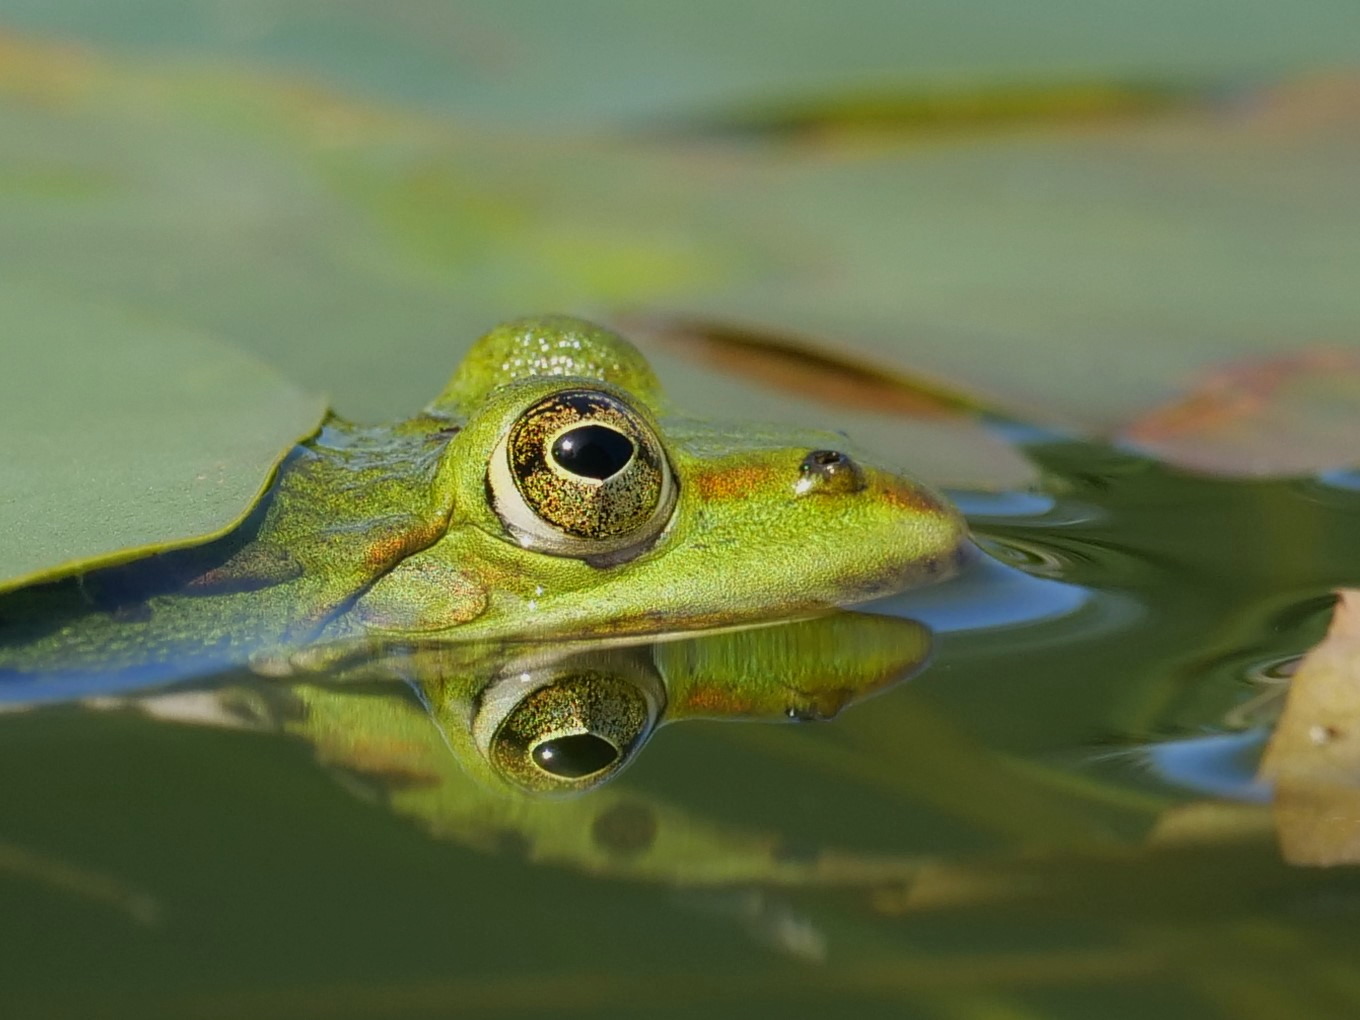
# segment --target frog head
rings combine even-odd
[[[645,358],[624,338],[578,319],[544,318],[509,323],[480,340],[432,406],[409,420],[364,427],[333,416],[283,462],[267,498],[234,531],[201,546],[160,553],[65,582],[12,592],[1,610],[0,675],[40,674],[36,697],[173,681],[246,663],[268,675],[305,670],[356,647],[430,640],[450,643],[609,638],[619,644],[651,635],[802,618],[948,575],[967,544],[959,514],[926,486],[857,456],[838,434],[690,419],[672,409]]]
[[[427,413],[458,425],[435,472],[436,503],[450,508],[446,530],[432,545],[402,561],[363,596],[356,607],[369,632],[445,634],[478,639],[554,635],[601,637],[734,625],[761,619],[797,617],[879,596],[951,574],[967,540],[962,518],[943,498],[913,479],[860,458],[837,433],[696,420],[674,412],[642,354],[622,336],[580,320],[553,316],[507,323],[481,339]]]

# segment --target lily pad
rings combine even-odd
[[[979,490],[1026,489],[1037,481],[1037,471],[1020,451],[986,428],[980,419],[957,408],[924,408],[905,398],[899,406],[876,406],[866,393],[870,386],[863,378],[846,380],[844,390],[836,387],[837,367],[833,361],[818,362],[814,379],[795,380],[777,370],[777,358],[764,350],[744,377],[735,377],[730,367],[682,358],[673,348],[648,346],[648,356],[659,371],[677,405],[690,414],[718,420],[736,418],[845,432],[855,449],[868,455],[873,462],[907,472],[944,488]],[[883,386],[878,392],[906,396],[909,390],[900,384]]]
[[[1360,339],[1359,193],[1351,184],[1360,149],[1360,84],[1345,77],[1203,103],[1170,115],[942,137],[926,145],[908,134],[790,146],[772,141],[516,136],[378,108],[266,77],[119,63],[59,47],[12,42],[0,64],[0,129],[11,142],[0,160],[0,268],[72,283],[97,296],[150,308],[246,345],[293,377],[333,393],[340,413],[371,421],[405,415],[423,404],[472,338],[498,320],[548,308],[600,317],[636,311],[701,319],[735,329],[805,337],[841,357],[932,380],[1013,417],[1107,436],[1178,395],[1210,365]],[[850,423],[936,482],[989,488],[1027,483],[1033,474],[970,419],[918,423],[905,427],[883,420]],[[778,389],[784,415],[815,414],[815,404]]]
[[[1108,435],[1150,407],[1173,399],[1209,366],[1247,357],[1271,356],[1319,343],[1360,345],[1360,290],[1346,283],[1360,274],[1360,193],[1351,184],[1360,153],[1360,80],[1322,80],[1137,122],[1114,122],[1073,131],[1058,126],[968,143],[882,146],[866,151],[816,150],[775,170],[752,161],[731,168],[714,196],[751,243],[765,243],[764,274],[731,279],[727,286],[664,302],[682,316],[702,315],[741,326],[796,330],[860,358],[876,358],[890,368],[938,378],[1021,417]]]
[[[291,385],[254,359],[211,339],[42,287],[0,283],[0,317],[5,337],[4,372],[0,373],[0,474],[6,481],[0,504],[0,590],[129,559],[150,551],[202,542],[231,528],[251,509],[287,449],[317,428],[326,405]]]
[[[640,295],[710,286],[754,257],[719,221],[688,223],[682,209],[658,201],[657,185],[676,157],[600,146],[559,144],[562,171],[549,178],[521,158],[522,143],[492,139],[458,140],[437,126],[345,104],[333,97],[279,89],[267,81],[136,72],[65,48],[12,42],[0,75],[0,129],[16,140],[0,160],[0,264],[77,282],[89,292],[162,310],[248,345],[286,372],[333,392],[340,412],[368,421],[404,416],[431,399],[430,375],[449,372],[471,340],[496,321],[552,305],[599,315]],[[677,406],[693,413],[789,420],[848,430],[879,457],[940,484],[982,488],[1028,485],[1034,474],[1023,458],[971,420],[903,422],[888,415],[825,406],[671,361],[661,369]],[[75,247],[55,224],[79,227],[83,243]],[[629,207],[621,224],[608,205]]]
[[[340,88],[496,125],[556,131],[642,124],[705,113],[822,104],[828,96],[889,97],[919,92],[922,86],[1074,75],[1086,77],[1256,75],[1305,66],[1335,66],[1354,60],[1360,9],[1336,0],[1146,1],[1135,5],[1115,0],[1031,0],[1022,6],[1002,0],[843,0],[838,4],[730,3],[702,0],[681,4],[639,4],[625,0],[578,0],[570,5],[527,0],[410,0],[324,4],[309,0],[7,0],[4,17],[14,26],[144,53],[194,54],[309,73]]]

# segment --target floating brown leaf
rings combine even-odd
[[[1316,865],[1360,863],[1360,590],[1341,591],[1329,630],[1324,640],[1304,657],[1293,679],[1283,715],[1277,724],[1261,766],[1261,777],[1275,784],[1275,815],[1283,854],[1290,863]]]

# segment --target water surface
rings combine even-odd
[[[61,703],[0,714],[0,942],[4,943],[6,1016],[408,1017],[458,1015],[742,1016],[777,1005],[790,1016],[848,1007],[865,1016],[1335,1016],[1357,1000],[1353,931],[1360,908],[1360,879],[1352,869],[1300,869],[1282,863],[1260,789],[1250,784],[1262,717],[1233,712],[1259,698],[1264,682],[1321,637],[1335,586],[1360,583],[1360,491],[1336,479],[1254,482],[1197,479],[1106,447],[1056,443],[1031,449],[1046,471],[1045,497],[960,496],[991,559],[938,590],[906,594],[870,608],[932,629],[929,666],[828,721],[796,726],[692,720],[660,729],[618,780],[568,800],[492,795],[440,829],[411,808],[423,780],[371,755],[365,770],[289,730],[289,697],[241,674],[218,675],[160,703]],[[352,704],[420,706],[418,691],[403,685],[337,688]],[[910,674],[920,626],[904,623],[901,661],[878,672]]]

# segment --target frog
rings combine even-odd
[[[433,401],[412,418],[381,425],[352,423],[334,412],[284,459],[263,501],[238,529],[203,546],[157,554],[67,580],[23,588],[0,598],[0,679],[41,677],[28,693],[61,697],[82,690],[81,678],[118,674],[151,685],[246,665],[268,674],[287,674],[308,649],[369,647],[414,642],[621,641],[812,615],[949,577],[969,555],[968,531],[960,512],[928,485],[857,455],[839,433],[693,419],[671,407],[651,366],[636,345],[613,330],[574,317],[547,315],[504,322],[478,339]]]

